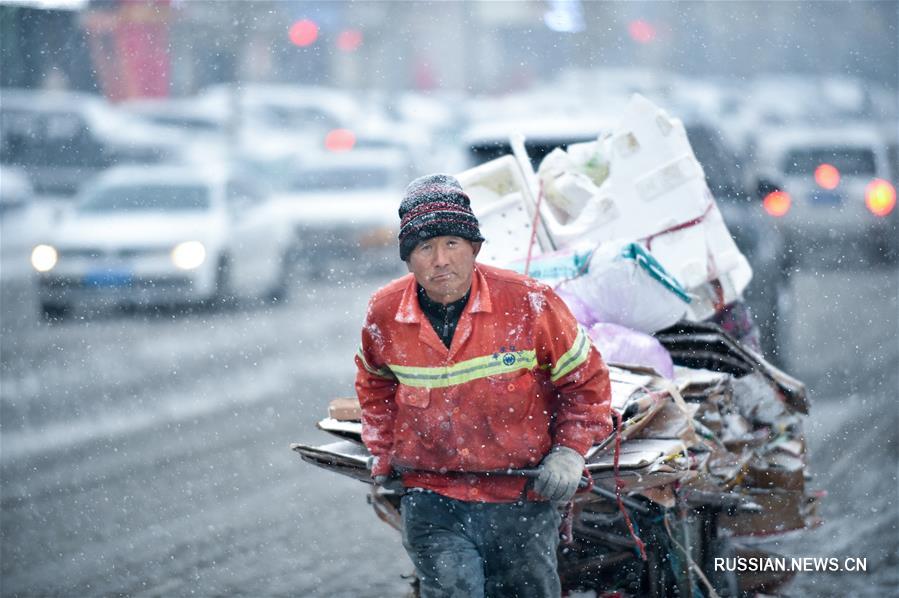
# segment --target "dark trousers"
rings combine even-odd
[[[403,543],[415,566],[420,582],[421,598],[558,598],[561,592],[556,553],[559,541],[560,514],[552,503],[527,501],[504,504],[459,501],[430,492],[410,491],[402,497]]]

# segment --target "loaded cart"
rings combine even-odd
[[[637,95],[622,116],[619,126],[591,142],[551,153],[534,173],[519,140],[513,140],[515,152],[459,175],[488,239],[480,256],[488,262],[524,272],[557,288],[610,367],[614,428],[612,434],[587,452],[589,476],[563,514],[558,568],[564,591],[592,590],[638,596],[737,596],[747,592],[774,592],[791,578],[788,571],[734,571],[734,558],[766,556],[765,538],[815,526],[818,495],[808,491],[802,417],[809,413],[804,385],[767,362],[758,349],[750,319],[741,317],[741,295],[751,278],[751,268],[730,238],[679,121]],[[361,410],[355,398],[334,399],[318,427],[339,439],[323,446],[291,445],[305,461],[370,484],[370,456],[362,442]],[[373,486],[368,498],[378,517],[400,531],[400,491]],[[488,475],[534,476],[534,470],[503,470]]]

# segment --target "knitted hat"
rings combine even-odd
[[[478,220],[471,211],[469,198],[464,192],[458,180],[447,174],[434,174],[420,177],[412,181],[407,187],[399,211],[401,226],[398,237],[400,244],[400,256],[403,261],[407,261],[410,254],[420,242],[438,236],[457,236],[474,242],[485,241],[480,233]]]

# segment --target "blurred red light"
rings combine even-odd
[[[340,33],[337,38],[337,46],[339,50],[346,52],[352,52],[358,49],[361,45],[363,40],[363,36],[361,31],[356,29],[347,29]]]
[[[768,214],[774,217],[781,217],[790,211],[791,203],[791,199],[788,193],[779,190],[769,193],[763,200],[763,207]]]
[[[289,36],[291,43],[297,46],[304,47],[312,45],[317,40],[319,31],[318,25],[314,22],[308,19],[304,19],[294,23],[289,30]]]
[[[631,38],[638,43],[645,44],[649,43],[655,39],[656,35],[656,30],[654,26],[648,22],[643,20],[634,20],[629,23],[628,28],[628,32]]]
[[[356,139],[352,131],[345,129],[334,129],[327,134],[325,138],[325,146],[328,151],[335,152],[344,152],[349,151],[354,147]]]
[[[839,170],[831,164],[822,163],[815,169],[814,178],[817,184],[823,189],[832,190],[836,188],[839,184],[841,176]]]
[[[892,184],[885,180],[881,179],[875,179],[866,187],[865,199],[866,205],[870,212],[875,215],[881,217],[885,217],[895,208],[896,202],[896,194],[895,189]]]

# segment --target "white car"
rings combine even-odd
[[[277,296],[284,291],[284,269],[290,241],[290,229],[274,217],[266,200],[245,180],[214,168],[157,167],[121,167],[109,170],[84,189],[75,207],[63,214],[47,240],[34,248],[30,260],[35,271],[41,310],[46,316],[60,316],[81,305],[136,304],[140,305],[208,301],[220,298]]]
[[[893,257],[899,244],[899,212],[896,208],[896,194],[888,159],[887,145],[877,129],[860,124],[852,126],[786,129],[782,131],[768,131],[760,136],[755,154],[761,178],[779,181],[782,192],[769,193],[763,200],[763,207],[778,227],[784,231],[793,250],[801,253],[815,244],[825,242],[858,243],[874,257],[880,259]]]
[[[272,199],[279,219],[290,223],[295,233],[297,252],[295,263],[298,270],[309,275],[321,275],[329,269],[348,267],[355,263],[366,269],[391,269],[399,264],[396,236],[399,228],[398,210],[405,187],[413,177],[406,153],[390,149],[369,150],[356,149],[346,152],[323,153],[305,156],[295,172],[288,190]]]

